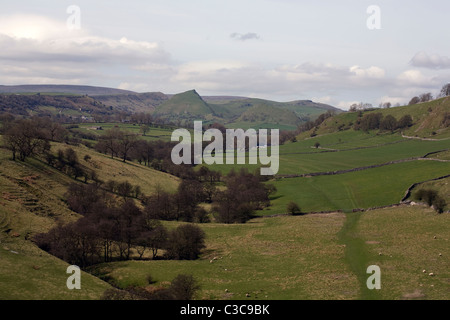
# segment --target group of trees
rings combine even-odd
[[[183,179],[175,193],[170,193],[159,188],[158,187],[154,194],[144,198],[143,202],[146,214],[153,219],[164,220],[171,220],[202,223],[210,221],[209,220],[207,212],[199,206],[200,203],[212,201],[212,198],[217,191],[215,186],[207,182],[202,183],[196,179]]]
[[[164,249],[165,253],[162,258],[186,260],[197,259],[204,246],[204,232],[198,227],[192,224],[184,224],[170,231],[165,228],[159,221],[154,219],[148,214],[148,210],[141,210],[134,201],[126,198],[117,198],[93,184],[78,184],[74,183],[69,186],[67,197],[69,207],[74,211],[79,213],[83,216],[76,221],[64,225],[60,224],[48,232],[36,235],[34,239],[39,247],[60,258],[70,263],[84,267],[104,261],[111,261],[115,259],[130,259],[136,255],[140,258],[145,258],[145,252],[150,252],[153,259],[157,258],[159,249]]]
[[[123,192],[111,193],[108,186],[94,183],[90,184],[74,183],[69,186],[66,196],[68,206],[73,211],[79,213],[83,216],[75,222],[57,226],[48,232],[37,235],[34,240],[41,248],[66,261],[83,267],[104,261],[111,261],[115,259],[129,259],[137,256],[142,259],[146,252],[151,252],[151,257],[156,258],[160,249],[164,249],[164,255],[160,257],[168,259],[196,259],[204,247],[204,232],[194,224],[183,224],[170,232],[158,221],[165,220],[172,220],[203,223],[209,221],[208,212],[199,205],[204,202],[212,202],[217,221],[224,223],[244,223],[252,217],[255,209],[260,209],[269,204],[269,195],[276,189],[271,185],[263,184],[264,177],[252,174],[244,168],[238,172],[231,171],[225,178],[226,190],[218,191],[211,179],[208,168],[201,170],[196,179],[183,179],[175,193],[170,193],[158,188],[154,195],[142,197],[142,209],[137,206],[134,199],[128,198],[129,193]],[[70,151],[63,158],[72,157]]]
[[[412,105],[420,103],[427,102],[433,100],[433,96],[432,93],[428,92],[429,93],[424,93],[418,96],[414,96],[409,102],[408,105]]]
[[[354,125],[354,130],[360,130],[365,131],[374,130],[378,129],[384,131],[389,131],[393,132],[398,129],[403,129],[412,126],[413,122],[412,118],[409,114],[402,116],[398,121],[394,116],[390,115],[383,116],[383,114],[379,112],[375,113],[367,113],[359,117],[356,121]]]
[[[3,125],[1,131],[3,138],[4,146],[11,151],[13,160],[16,160],[16,156],[20,161],[24,161],[28,157],[44,153],[50,149],[50,141],[64,141],[67,136],[67,130],[58,123],[56,123],[47,118],[41,118],[35,117],[28,119],[20,119],[16,120],[12,117],[8,116],[2,116],[2,123]]]
[[[158,188],[156,192],[143,200],[146,214],[153,219],[164,220],[172,220],[201,223],[210,222],[209,213],[199,205],[202,203],[212,203],[212,212],[218,222],[227,223],[244,223],[254,216],[254,211],[269,205],[269,195],[276,190],[273,185],[263,183],[265,177],[253,174],[244,169],[237,172],[233,170],[223,178],[226,187],[223,191],[216,188],[214,180],[211,180],[211,171],[203,167],[197,172],[201,173],[194,179],[183,179],[175,193],[170,193]]]
[[[136,145],[138,140],[137,135],[133,134],[123,131],[118,128],[112,128],[104,134],[96,145],[96,149],[101,152],[110,154],[112,159],[115,155],[117,157],[121,157],[124,163],[129,157],[129,154],[133,148],[134,149]]]
[[[52,166],[68,175],[73,177],[75,179],[82,176],[85,176],[85,181],[88,179],[89,173],[81,166],[77,153],[70,147],[64,150],[59,149],[56,156],[54,155],[50,151],[45,153],[45,157],[49,165]],[[97,175],[94,174],[90,174],[93,178]]]
[[[171,160],[171,150],[176,143],[160,141],[148,141],[141,139],[136,135],[115,127],[105,132],[99,139],[95,146],[95,150],[105,154],[109,154],[112,158],[117,157],[121,158],[123,162],[130,161],[135,161],[157,170],[169,173],[182,178],[189,178],[193,173],[189,170],[193,168],[190,166],[175,165]]]
[[[434,98],[431,92],[427,92],[422,94],[418,96],[414,96],[409,102],[408,105],[413,105],[419,103],[427,102],[433,100]],[[436,98],[440,98],[450,96],[450,83],[448,83],[443,86],[440,91]]]
[[[359,102],[361,103],[353,103],[349,108],[349,112],[353,112],[365,110],[369,110],[373,109],[373,105],[369,103]]]
[[[233,170],[224,178],[226,183],[226,189],[215,194],[213,210],[216,214],[216,218],[219,222],[226,223],[244,223],[253,217],[255,210],[264,208],[270,204],[269,195],[276,191],[275,187],[271,184],[266,184],[262,182],[266,179],[261,176],[255,175],[249,172],[245,168],[237,172]]]

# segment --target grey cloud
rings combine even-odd
[[[124,39],[117,40],[97,37],[90,37],[59,39],[20,39],[0,34],[0,62],[2,69],[0,76],[0,83],[20,84],[25,83],[89,83],[95,79],[102,79],[102,81],[123,81],[123,77],[133,77],[139,73],[145,73],[145,70],[140,71],[141,66],[152,66],[152,70],[168,69],[173,62],[169,53],[156,43],[140,42]],[[161,75],[160,70],[155,72]]]
[[[430,55],[424,52],[418,52],[411,60],[410,64],[416,67],[419,67],[431,69],[450,69],[450,58],[446,56],[441,56],[437,54],[434,54]]]
[[[254,33],[249,33],[243,34],[237,33],[233,33],[229,36],[232,38],[236,40],[244,41],[251,40],[256,40],[260,39],[260,36],[258,34]]]
[[[0,35],[0,45],[4,50],[0,50],[0,59],[12,61],[38,61],[43,62],[58,61],[72,63],[111,63],[127,65],[136,65],[148,62],[161,63],[168,63],[170,60],[170,54],[156,44],[150,44],[131,41],[126,42],[100,38],[92,38],[72,40],[45,40],[41,41],[30,39],[15,39],[5,36]]]

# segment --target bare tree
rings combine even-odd
[[[419,96],[420,100],[420,102],[427,102],[432,100],[433,98],[432,94],[428,92],[429,93],[424,93]]]
[[[136,135],[132,134],[127,134],[122,132],[119,136],[117,141],[117,145],[118,151],[121,156],[123,160],[123,162],[126,162],[128,156],[131,150],[135,147],[137,142],[137,138]]]
[[[450,96],[450,83],[449,83],[445,85],[444,85],[441,90],[439,96],[441,97],[445,97]]]
[[[141,125],[140,130],[142,132],[143,136],[145,136],[147,132],[151,131],[150,130],[150,127],[148,125],[144,124],[145,125]]]
[[[28,119],[14,121],[14,123],[8,126],[8,128],[4,134],[4,138],[5,146],[13,153],[13,160],[16,160],[16,153],[18,156],[20,161],[24,161],[28,157],[45,151],[50,149],[50,145],[42,130],[35,121]]]
[[[113,128],[109,130],[108,130],[103,136],[100,141],[104,148],[107,153],[108,151],[111,155],[111,158],[118,154],[118,141],[120,137],[123,133],[121,132],[119,128]]]

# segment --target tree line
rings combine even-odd
[[[165,228],[159,221],[154,219],[148,214],[148,210],[141,210],[132,199],[118,198],[92,184],[78,184],[74,183],[69,186],[67,194],[67,201],[70,209],[83,215],[77,221],[66,224],[59,224],[48,232],[35,235],[34,240],[40,248],[70,263],[85,267],[96,263],[130,259],[135,255],[142,259],[147,251],[152,259],[157,259],[159,249],[164,249],[163,259],[193,260],[197,258],[204,247],[205,234],[198,226],[191,224],[183,224],[172,230]]]
[[[1,131],[3,138],[4,146],[11,151],[13,160],[19,159],[20,161],[24,161],[28,157],[44,153],[50,149],[50,141],[54,141],[63,142],[67,137],[67,130],[58,123],[56,123],[47,118],[42,118],[36,117],[29,119],[20,119],[16,120],[12,117],[4,114],[1,120],[3,124]]]
[[[5,145],[12,153],[14,161],[17,153],[19,160],[23,161],[30,156],[39,156],[45,160],[47,164],[76,179],[83,178],[85,183],[91,182],[98,187],[110,192],[126,197],[139,198],[149,207],[153,208],[151,214],[154,218],[168,220],[196,221],[203,222],[207,219],[204,211],[198,205],[203,202],[213,203],[217,219],[222,222],[231,223],[248,220],[256,209],[269,203],[268,196],[273,190],[273,186],[261,183],[268,179],[258,174],[254,175],[245,170],[239,172],[231,171],[224,179],[226,191],[218,191],[214,184],[222,181],[223,177],[220,172],[211,170],[204,165],[195,171],[194,165],[175,165],[171,160],[171,151],[174,144],[170,142],[156,141],[152,142],[143,140],[117,128],[112,129],[106,132],[95,147],[97,151],[109,154],[113,157],[119,157],[124,161],[137,161],[155,169],[180,177],[182,181],[176,193],[171,194],[159,189],[154,195],[146,196],[141,193],[139,186],[133,186],[126,182],[102,181],[98,178],[98,173],[82,165],[76,152],[69,146],[64,150],[60,148],[55,155],[50,149],[50,141],[67,142],[67,130],[57,123],[45,118],[18,119],[3,126]],[[84,160],[89,161],[89,155]]]
[[[365,131],[374,130],[378,129],[384,131],[389,131],[393,132],[398,129],[402,129],[407,128],[413,125],[413,121],[411,115],[407,114],[402,116],[398,121],[394,116],[390,115],[383,116],[383,114],[379,112],[375,113],[367,113],[363,115],[361,111],[353,127],[356,130],[360,130]]]
[[[412,105],[416,104],[430,101],[434,99],[434,98],[431,92],[426,92],[414,97],[409,101],[408,105]],[[441,98],[445,97],[450,96],[450,83],[448,83],[443,86],[440,91],[436,98]]]
[[[172,220],[203,223],[209,221],[207,212],[198,205],[203,202],[212,201],[217,221],[224,223],[244,223],[253,217],[254,210],[260,209],[269,204],[269,196],[275,189],[269,185],[263,184],[259,177],[243,169],[238,172],[231,171],[225,178],[227,188],[223,192],[211,187],[210,183],[196,180],[182,180],[176,193],[172,194],[158,189],[156,193],[142,199],[141,206],[137,206],[135,201],[125,196],[117,196],[95,184],[72,183],[69,187],[66,196],[68,207],[83,216],[75,222],[57,225],[48,232],[37,235],[34,239],[39,247],[68,262],[84,267],[101,262],[106,262],[118,259],[127,260],[137,255],[142,259],[146,252],[150,252],[153,259],[158,258],[158,250],[164,250],[163,259],[191,260],[198,258],[204,246],[204,232],[195,224],[183,224],[170,232],[161,224],[160,220]]]

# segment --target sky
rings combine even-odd
[[[150,0],[104,1],[64,0],[52,1],[36,0],[24,1],[18,0],[1,3],[0,18],[0,85],[40,84],[67,84],[100,86],[147,92],[179,93],[194,89],[202,96],[223,95],[254,97],[278,101],[309,100],[326,103],[345,110],[353,103],[370,103],[376,106],[384,102],[407,104],[412,97],[428,92],[437,95],[444,84],[450,83],[450,44],[448,33],[450,26],[450,1],[444,0],[339,0],[226,0]]]

